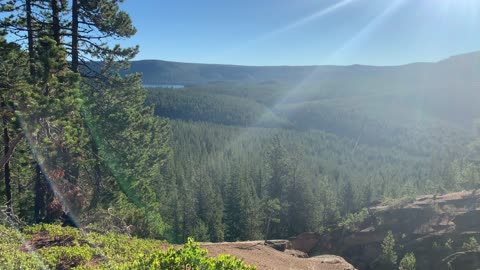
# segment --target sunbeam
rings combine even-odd
[[[390,4],[379,14],[371,21],[363,27],[340,47],[330,55],[330,59],[345,52],[354,45],[370,34],[379,26],[383,23],[402,6],[406,0],[396,0]],[[292,23],[284,27],[271,32],[254,41],[255,43],[272,37],[292,29],[306,24],[320,17],[333,12],[351,3],[356,0],[349,0],[340,2],[335,5]],[[285,94],[273,107],[275,109],[296,93],[318,73],[318,67],[313,69],[311,73]],[[241,141],[246,140],[252,136],[250,128],[246,130],[231,140],[230,144],[225,147],[225,151]],[[252,126],[255,126],[267,117],[268,112],[263,113]],[[217,159],[222,158],[218,156]]]
[[[370,34],[396,11],[400,8],[402,4],[404,4],[406,0],[396,0],[387,6],[383,11],[383,12],[374,17],[374,19],[369,22],[356,33],[341,46],[333,52],[332,52],[328,58],[330,61],[344,54],[352,47]],[[284,95],[284,97],[277,102],[276,106],[279,106],[287,100],[313,78],[317,75],[319,66],[317,67],[299,83]]]
[[[249,48],[255,45],[263,42],[287,32],[299,27],[306,25],[325,16],[333,13],[359,0],[343,0],[327,7],[310,15],[292,22],[279,28],[266,33],[265,34],[251,40],[245,42],[240,46],[232,48],[216,56],[216,58],[234,53],[244,49]]]
[[[283,33],[307,24],[322,17],[332,13],[358,0],[344,0],[337,3],[326,8],[316,12],[306,17],[293,22],[285,26],[270,32],[252,41],[253,43],[257,43],[273,37]]]
[[[267,40],[274,37],[299,27],[307,24],[322,17],[333,13],[359,0],[344,0],[337,3],[326,8],[316,12],[306,17],[293,22],[278,29],[272,31],[268,33],[253,40],[246,42],[243,46],[239,47],[229,50],[226,54],[234,52],[251,46]],[[255,135],[251,133],[251,129],[247,129],[239,134],[234,138],[224,147],[224,152],[228,150],[238,143],[242,141],[246,140]],[[312,72],[312,74],[308,76],[301,82],[284,96],[274,107],[276,107],[287,99],[293,93],[316,72]],[[259,117],[252,126],[255,126],[260,123],[267,117],[268,113],[267,111]],[[223,157],[219,156],[215,156],[214,160],[219,160]],[[396,0],[399,1],[404,1],[402,0]]]
[[[405,0],[396,0],[388,5],[383,11],[383,12],[379,14],[372,20],[367,24],[340,47],[332,53],[326,62],[330,62],[335,59],[342,56],[350,51],[364,39],[368,38],[369,34],[370,36],[374,30],[380,26],[392,15],[407,1]]]

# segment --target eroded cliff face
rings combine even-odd
[[[269,240],[266,244],[262,241],[231,242],[215,243],[201,243],[201,248],[209,250],[208,256],[216,257],[221,254],[229,254],[242,259],[247,263],[256,266],[258,270],[301,270],[305,269],[328,270],[357,270],[350,264],[341,257],[333,255],[325,255],[310,257],[305,253],[301,251],[292,249],[292,243],[288,240]]]
[[[353,230],[337,229],[318,237],[318,241],[315,247],[309,253],[310,255],[321,254],[336,254],[345,258],[359,269],[378,269],[378,259],[381,252],[381,243],[390,230],[395,235],[396,249],[399,259],[407,252],[414,252],[417,262],[417,269],[475,269],[480,268],[480,253],[470,246],[463,245],[470,241],[472,236],[480,241],[480,191],[464,191],[440,195],[432,195],[419,197],[412,201],[401,203],[396,205],[380,204],[371,207],[367,218]]]

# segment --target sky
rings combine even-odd
[[[124,45],[140,45],[140,52],[136,59],[154,59],[183,62],[249,65],[322,65],[326,64],[341,65],[361,64],[374,65],[396,65],[417,62],[428,62],[437,61],[454,55],[476,51],[480,51],[480,0],[126,0],[120,7],[129,13],[138,31],[133,38],[120,42]]]

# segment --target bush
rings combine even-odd
[[[208,252],[207,250],[201,250],[198,243],[195,243],[190,237],[184,247],[176,250],[171,247],[166,252],[160,251],[147,258],[141,255],[132,265],[124,265],[127,267],[119,267],[119,269],[128,269],[132,267],[140,269],[159,269],[182,270],[186,269],[197,270],[203,269],[244,270],[256,269],[256,267],[244,264],[243,261],[232,256],[228,255],[221,255],[217,258],[210,258],[206,256]]]
[[[397,263],[397,259],[398,259],[397,255],[395,251],[395,239],[393,233],[389,230],[381,245],[382,249],[382,253],[380,258],[381,268],[384,269],[393,269],[393,268]]]
[[[416,268],[416,259],[414,254],[412,253],[407,253],[402,259],[400,262],[399,266],[399,270],[415,270]]]
[[[339,225],[344,228],[348,230],[352,231],[356,230],[359,226],[361,226],[368,217],[369,216],[368,209],[364,208],[362,210],[356,213],[350,213],[341,221]]]
[[[22,232],[18,230],[5,227],[0,225],[0,269],[68,269],[72,268],[79,269],[172,269],[209,270],[222,269],[231,270],[235,269],[244,270],[256,269],[255,266],[244,264],[242,260],[229,255],[221,255],[216,258],[207,257],[208,250],[201,250],[198,243],[189,238],[187,243],[181,248],[176,249],[171,246],[168,250],[164,250],[166,243],[162,241],[132,238],[126,235],[111,233],[103,234],[93,233],[83,234],[77,229],[52,225],[37,225],[25,228]]]
[[[479,251],[480,249],[480,247],[475,237],[470,237],[468,241],[468,242],[463,243],[462,248],[467,251]]]

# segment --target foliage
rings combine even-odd
[[[203,191],[196,192],[199,177],[206,186],[215,185],[220,196],[214,199],[220,203],[213,211],[223,211],[223,235],[228,239],[252,239],[261,235],[266,225],[255,221],[263,221],[268,216],[260,210],[261,201],[278,198],[281,208],[278,214],[278,224],[273,224],[271,237],[287,237],[305,231],[321,231],[344,220],[351,226],[363,215],[352,215],[376,200],[386,201],[389,206],[399,207],[421,194],[459,190],[470,185],[458,177],[451,181],[457,167],[451,165],[462,153],[471,137],[465,132],[458,132],[457,128],[428,118],[422,127],[412,126],[408,119],[391,122],[387,115],[379,115],[378,111],[389,110],[383,102],[389,102],[374,89],[366,90],[365,97],[350,97],[349,93],[327,91],[314,84],[298,90],[298,96],[282,99],[289,85],[276,82],[257,83],[252,81],[241,83],[228,81],[194,85],[190,84],[180,89],[150,88],[147,94],[147,103],[155,108],[156,115],[173,119],[171,144],[174,154],[169,183],[181,183],[162,193],[168,196],[186,192],[192,197],[188,203],[199,203],[198,207],[188,208],[189,216],[184,219],[176,214],[172,208],[165,210],[161,216],[169,216],[167,223],[181,224],[174,238],[181,239],[204,226],[211,231],[222,231],[222,226],[209,227],[217,222],[204,214],[205,202],[214,200],[201,200]],[[357,108],[358,100],[380,110],[374,112],[367,108]],[[241,221],[250,224],[250,230],[243,229]],[[185,202],[166,204],[184,207]],[[147,76],[150,80],[153,71],[149,70]],[[134,63],[138,67],[150,63]],[[247,218],[246,211],[256,218]],[[348,87],[342,91],[350,91],[352,84]],[[278,125],[278,119],[287,124]],[[375,100],[368,101],[370,94]],[[393,89],[393,95],[400,94]],[[238,190],[238,194],[230,190]]]
[[[387,269],[393,269],[394,266],[397,265],[398,256],[395,250],[395,239],[393,233],[389,230],[381,245],[382,251],[382,253],[380,257],[380,262],[382,266],[383,267]]]
[[[116,208],[115,217],[122,221],[132,234],[140,236],[163,237],[167,227],[158,211],[162,198],[156,192],[163,188],[160,181],[165,163],[171,152],[167,144],[170,137],[168,121],[153,116],[153,109],[145,105],[146,91],[141,87],[141,75],[119,76],[119,68],[128,66],[127,61],[137,53],[139,47],[123,48],[118,45],[110,46],[109,38],[130,38],[136,31],[128,14],[121,10],[118,1],[103,0],[99,1],[9,1],[0,1],[0,24],[2,28],[0,35],[0,92],[2,127],[4,135],[1,141],[4,151],[2,158],[8,161],[2,167],[5,185],[0,188],[0,194],[6,198],[6,215],[8,220],[14,216],[17,223],[57,222],[62,217],[69,217],[70,222],[83,222],[92,225],[94,219],[112,208]],[[92,59],[101,60],[101,67],[97,67]],[[116,224],[102,227],[106,230],[114,228]]]
[[[368,209],[364,208],[362,210],[356,213],[349,213],[339,224],[339,226],[343,227],[348,230],[354,231],[355,229],[359,228],[369,215],[368,213]]]
[[[467,251],[480,251],[480,246],[477,241],[475,237],[470,237],[467,242],[463,243],[462,248]]]
[[[407,253],[401,260],[399,264],[399,270],[415,270],[416,268],[416,259],[414,254],[412,253]]]
[[[448,250],[452,250],[453,248],[453,241],[450,237],[449,239],[447,239],[444,245],[444,248]]]
[[[287,127],[289,125],[288,121],[279,117],[266,107],[253,100],[248,99],[241,97],[225,95],[212,95],[196,92],[196,89],[178,89],[174,90],[158,89],[149,89],[147,100],[147,104],[154,106],[156,115],[173,119],[200,121],[205,121],[219,124],[245,126]]]
[[[399,207],[419,194],[478,188],[480,182],[478,165],[479,141],[472,138],[465,127],[453,123],[450,113],[440,113],[444,109],[454,105],[442,91],[428,92],[437,88],[419,79],[420,86],[402,81],[388,72],[387,79],[373,80],[370,76],[336,77],[356,74],[358,67],[339,68],[318,80],[296,84],[300,77],[310,73],[313,67],[291,68],[237,67],[169,64],[187,73],[197,71],[196,84],[186,85],[186,89],[143,89],[141,75],[122,72],[139,49],[109,45],[108,39],[131,37],[136,31],[129,16],[119,8],[119,0],[83,1],[42,1],[0,1],[0,25],[5,29],[0,36],[0,91],[4,157],[8,158],[9,138],[22,138],[3,169],[0,194],[7,199],[5,205],[19,217],[18,223],[58,222],[60,216],[70,213],[80,225],[104,233],[115,232],[185,243],[190,235],[201,241],[248,240],[262,237],[285,238],[307,231],[319,232],[339,225],[352,231],[367,218],[366,206],[381,199],[391,206]],[[417,108],[416,86],[435,96],[436,103]],[[393,236],[385,241],[386,262],[396,264]],[[468,104],[463,95],[477,95],[466,86],[459,104]],[[457,107],[458,116],[478,117]],[[58,259],[54,250],[47,263],[52,266]],[[70,259],[84,261],[78,254],[73,250]],[[146,80],[153,80],[152,70],[145,72]],[[225,78],[225,82],[211,82],[208,78]],[[81,60],[80,69],[73,63]]]
[[[0,246],[0,268],[5,269],[67,268],[86,269],[207,269],[256,269],[255,267],[244,264],[241,260],[229,255],[221,255],[216,258],[208,257],[206,250],[200,249],[199,244],[189,238],[187,243],[181,248],[175,248],[171,247],[165,250],[166,243],[160,241],[132,238],[125,235],[109,233],[104,235],[93,233],[82,234],[77,229],[61,227],[56,225],[36,225],[31,227],[26,227],[22,232],[12,228],[0,226],[0,235],[2,239]],[[35,248],[36,241],[45,241],[46,245]],[[32,246],[26,247],[25,240]]]
[[[153,117],[153,112],[150,107],[144,106],[145,92],[140,85],[140,77],[131,75],[124,78],[117,76],[113,77],[107,82],[95,79],[83,83],[83,91],[86,101],[83,110],[89,131],[94,141],[95,152],[91,156],[95,173],[91,177],[96,186],[92,203],[103,208],[115,207],[127,222],[135,226],[135,234],[147,237],[157,237],[164,234],[165,225],[156,209],[160,208],[156,190],[162,188],[157,181],[161,176],[161,171],[170,154],[170,148],[168,147],[169,129],[167,121]],[[113,190],[111,184],[118,188]]]
[[[145,269],[170,269],[174,270],[191,269],[219,269],[232,270],[237,269],[241,270],[256,269],[254,266],[250,266],[245,264],[240,260],[228,255],[221,255],[217,258],[210,258],[206,256],[208,251],[199,249],[199,243],[194,243],[190,237],[183,248],[178,249],[170,248],[165,252],[160,252],[153,255],[148,259],[142,258],[135,260],[130,267]]]
[[[163,204],[162,216],[176,231],[171,239],[176,242],[182,242],[202,224],[212,231],[223,231],[226,240],[259,239],[264,233],[268,214],[262,210],[262,203],[269,199],[279,199],[280,209],[275,217],[279,224],[272,224],[271,237],[285,238],[306,231],[320,232],[343,221],[352,226],[365,217],[366,211],[361,209],[368,207],[371,202],[389,197],[388,203],[399,205],[409,202],[415,195],[423,194],[430,187],[422,180],[425,175],[438,175],[436,186],[447,182],[452,178],[442,178],[434,168],[445,169],[438,160],[423,160],[399,149],[375,148],[357,144],[357,151],[353,159],[351,150],[356,142],[323,132],[312,130],[305,131],[267,128],[246,128],[220,125],[208,123],[177,121],[171,120],[172,138],[170,144],[174,150],[173,159],[166,169],[167,173],[162,179],[168,188],[158,190],[166,200]],[[218,224],[220,210],[223,214],[223,227]],[[358,211],[358,215],[349,215]]]

